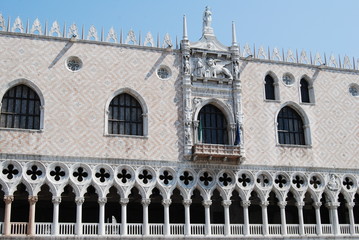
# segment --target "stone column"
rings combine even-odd
[[[340,231],[338,217],[337,209],[340,205],[340,203],[338,202],[328,202],[327,204],[326,202],[326,207],[328,207],[329,208],[331,221],[332,226],[334,235],[339,235],[340,233]]]
[[[262,201],[260,205],[262,209],[262,214],[263,230],[263,235],[268,235],[269,233],[268,224],[268,220],[267,207],[269,204],[269,202],[267,201]]]
[[[146,236],[147,235],[149,235],[149,231],[148,218],[148,207],[151,202],[151,200],[149,199],[142,199],[141,204],[142,202],[143,208],[143,227],[142,232],[143,230],[142,234]]]
[[[296,205],[298,209],[299,226],[299,231],[300,235],[304,235],[305,234],[304,229],[304,225],[303,212],[303,208],[305,204],[304,202],[297,202]]]
[[[77,206],[76,213],[76,235],[82,235],[82,206],[84,202],[84,197],[76,197],[75,200]]]
[[[210,212],[210,207],[212,203],[212,201],[210,200],[206,200],[202,201],[202,203],[203,207],[204,205],[205,211],[205,235],[207,236],[211,236],[211,229]]]
[[[316,225],[317,235],[322,235],[321,216],[320,209],[320,208],[322,204],[321,202],[314,202],[313,205],[315,209],[316,219]]]
[[[129,203],[129,199],[127,198],[122,198],[120,199],[121,209],[121,234],[123,235],[127,235],[127,204]]]
[[[355,205],[355,203],[353,202],[349,202],[351,203],[346,203],[346,205],[348,209],[349,214],[350,230],[351,235],[355,234],[355,230],[354,225],[355,225],[354,216],[353,209]]]
[[[7,236],[11,234],[11,206],[14,199],[15,198],[11,195],[7,195],[5,196],[4,197],[5,206],[4,223],[4,230],[3,232],[5,236]]]
[[[230,227],[230,214],[229,210],[230,206],[232,203],[232,201],[230,200],[224,200],[222,201],[222,205],[224,208],[224,223],[225,221],[224,232],[225,236],[227,236],[231,234]]]
[[[28,200],[29,202],[29,214],[28,231],[28,235],[34,235],[36,234],[35,223],[35,218],[36,202],[38,201],[38,197],[36,196],[29,196]]]
[[[252,203],[248,200],[246,200],[241,202],[241,205],[243,208],[244,221],[243,234],[246,236],[250,234],[249,227],[249,216],[248,209],[251,204]]]
[[[190,214],[190,206],[192,202],[192,200],[190,199],[185,199],[187,200],[183,200],[183,203],[185,211],[185,231],[184,231],[186,236],[190,236],[191,235],[191,231]]]
[[[169,208],[171,203],[172,203],[171,199],[164,199],[163,201],[162,199],[162,204],[164,207],[164,235],[167,236],[171,235],[170,228],[169,210]]]
[[[59,196],[54,196],[52,197],[53,209],[53,216],[52,231],[52,235],[56,236],[59,235],[59,206],[61,202],[61,197]]]
[[[279,203],[278,201],[279,208],[280,206],[281,220],[282,232],[281,232],[283,236],[286,236],[287,234],[286,216],[285,208],[287,204],[287,202],[285,201],[280,201]]]
[[[98,234],[101,235],[105,235],[105,205],[107,202],[107,198],[105,197],[100,197],[98,198],[99,210],[99,230]]]

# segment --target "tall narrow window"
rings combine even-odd
[[[208,104],[201,109],[199,113],[199,122],[198,135],[199,139],[202,143],[215,144],[228,144],[227,123],[226,119],[223,113],[216,107],[210,104]]]
[[[2,100],[1,112],[0,123],[0,127],[5,128],[33,129],[40,129],[40,109],[41,103],[39,97],[35,91],[29,87],[25,85],[21,84],[13,87],[6,92]]]
[[[309,89],[309,85],[307,80],[303,78],[302,78],[300,82],[301,98],[301,102],[306,103],[310,103]]]
[[[137,135],[143,135],[143,114],[141,106],[137,100],[126,92],[115,97],[111,102],[109,106],[108,125],[108,130],[109,134]]]
[[[273,100],[277,99],[275,97],[275,92],[274,79],[269,75],[268,74],[265,78],[265,99],[269,100]]]
[[[290,107],[287,106],[282,108],[278,115],[277,121],[278,127],[278,132],[279,144],[301,145],[305,145],[305,139],[303,126],[303,122],[301,117],[295,110]]]

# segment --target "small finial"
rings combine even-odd
[[[236,22],[232,21],[232,46],[237,46],[237,41],[236,34],[235,23]]]
[[[184,15],[183,18],[183,40],[188,40],[187,30],[187,26],[186,15]]]

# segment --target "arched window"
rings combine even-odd
[[[286,106],[281,109],[278,115],[277,122],[278,130],[278,134],[279,144],[301,145],[305,145],[305,138],[302,118],[301,117],[295,110],[290,107]]]
[[[33,129],[40,129],[40,119],[41,109],[40,111],[41,102],[39,97],[35,91],[29,87],[23,84],[21,84],[13,87],[8,90],[5,94],[2,100],[1,111],[0,123],[0,127],[5,128]]]
[[[268,74],[265,78],[265,99],[270,100],[276,100],[275,91],[274,79],[269,75]]]
[[[210,104],[208,104],[201,109],[199,113],[198,139],[200,142],[210,144],[228,144],[227,122],[225,117],[223,113],[216,107]]]
[[[136,135],[143,136],[143,114],[142,107],[136,99],[127,93],[123,93],[113,98],[109,106],[108,123],[108,133],[111,134]]]
[[[301,98],[301,102],[304,103],[310,103],[311,101],[310,102],[309,88],[309,84],[307,80],[303,78],[302,78],[300,82]]]

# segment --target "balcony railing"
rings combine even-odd
[[[213,161],[228,162],[234,162],[238,163],[241,159],[241,150],[240,146],[227,145],[209,144],[197,144],[193,146],[193,160],[196,161],[210,161],[215,162]]]

